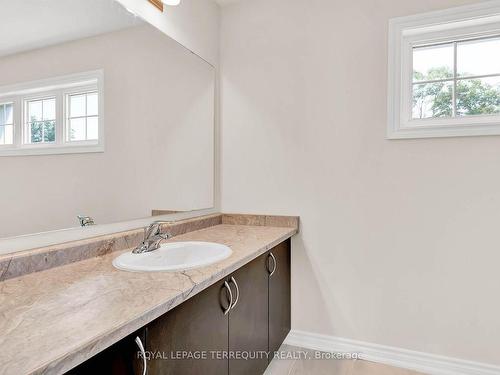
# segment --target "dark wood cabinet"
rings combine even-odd
[[[291,295],[290,278],[290,240],[287,240],[181,304],[149,324],[144,328],[107,349],[68,373],[74,375],[87,374],[142,375],[144,369],[138,346],[134,339],[139,337],[148,355],[146,375],[254,375],[263,374],[274,352],[278,350],[290,330],[290,299]]]
[[[143,360],[139,353],[139,348],[135,341],[138,336],[143,344],[146,340],[145,333],[145,328],[123,339],[92,358],[66,373],[72,375],[106,374],[107,375],[142,375],[144,367]]]
[[[269,359],[272,360],[272,354],[277,351],[290,331],[291,327],[291,259],[290,249],[291,244],[289,239],[273,248],[269,253],[268,264],[270,271],[274,271],[269,277],[269,350],[271,354]]]
[[[266,266],[267,254],[264,254],[235,272],[230,278],[230,283],[234,296],[238,295],[238,301],[229,314],[229,353],[236,355],[247,355],[249,356],[229,359],[229,374],[248,375],[263,374],[268,364],[267,355],[268,347],[268,271]]]
[[[216,352],[226,352],[228,343],[228,316],[223,313],[229,306],[224,281],[220,281],[191,298],[148,325],[147,329],[146,350],[157,356],[148,361],[148,375],[166,375],[195,374],[218,375],[228,374],[227,358],[217,358]]]

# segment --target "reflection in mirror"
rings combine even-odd
[[[1,175],[0,200],[0,238],[84,226],[121,222],[171,212],[188,211],[212,207],[214,192],[214,87],[215,75],[213,67],[150,25],[131,14],[113,0],[58,0],[30,1],[2,0],[2,19],[0,45],[0,164]]]

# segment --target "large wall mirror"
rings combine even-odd
[[[83,226],[108,224],[149,217],[158,214],[206,209],[214,206],[214,115],[215,71],[212,66],[157,29],[132,14],[115,0],[54,0],[32,1],[2,0],[2,18],[0,40],[0,238],[4,239]]]

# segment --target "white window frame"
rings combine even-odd
[[[500,115],[484,115],[438,118],[412,119],[413,75],[413,48],[417,46],[496,36],[500,36],[500,1],[496,0],[477,4],[411,16],[391,19],[389,23],[388,97],[388,116],[387,139],[444,137],[492,135],[500,135]]]
[[[28,148],[33,147],[39,147],[37,148],[52,146],[57,142],[58,122],[58,112],[59,106],[58,97],[58,93],[54,91],[48,91],[38,95],[34,95],[20,96],[19,100],[21,104],[22,118],[21,129],[22,141],[19,146]],[[29,120],[27,113],[28,113],[28,103],[32,101],[39,101],[49,99],[54,98],[56,103],[55,120],[56,134],[56,138],[55,142],[48,142],[32,143],[29,141],[30,137]]]
[[[101,95],[96,85],[88,85],[86,86],[82,86],[68,90],[65,90],[63,93],[64,106],[63,110],[64,130],[64,139],[66,143],[76,146],[79,145],[89,145],[97,143],[95,140],[71,141],[69,135],[70,106],[69,97],[73,95],[90,94],[88,93],[97,92],[99,100],[98,105],[98,115],[97,113],[99,128],[101,127],[101,119],[100,117],[101,113],[100,102],[102,93]],[[98,137],[100,140],[100,133]],[[93,117],[91,116],[84,116],[87,117]]]
[[[15,142],[15,129],[16,125],[15,123],[16,119],[15,115],[16,106],[15,99],[13,98],[4,98],[0,99],[0,106],[8,104],[12,104],[13,108],[13,122],[12,124],[13,128],[13,132],[14,144]],[[11,144],[0,144],[0,153],[2,149],[13,147],[12,146]]]
[[[104,152],[104,74],[102,70],[92,71],[23,83],[9,86],[0,87],[0,102],[14,102],[14,145],[0,145],[0,156],[64,154]],[[93,91],[98,92],[98,116],[99,120],[98,131],[98,140],[82,141],[68,141],[67,133],[66,114],[67,107],[66,98],[69,93]],[[26,112],[26,101],[41,99],[48,97],[56,97],[56,140],[52,143],[27,143]]]

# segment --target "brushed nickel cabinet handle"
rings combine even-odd
[[[269,254],[273,261],[273,268],[271,272],[270,271],[270,276],[273,276],[274,272],[275,273],[277,266],[277,262],[275,257],[273,253],[272,252]]]
[[[240,293],[238,285],[234,277],[231,277],[231,282],[235,285],[236,291],[236,295],[235,300],[231,307],[232,310],[237,304],[239,299]]]
[[[229,295],[230,301],[229,299],[229,304],[228,308],[224,310],[224,315],[227,315],[231,309],[233,304],[233,297],[231,289],[229,284],[226,280],[224,283],[224,286]]]
[[[146,375],[147,373],[147,366],[146,355],[144,347],[142,342],[140,338],[137,336],[135,340],[136,343],[140,350],[142,354],[143,362],[143,370],[142,375]]]

